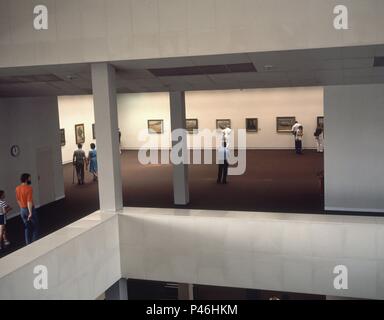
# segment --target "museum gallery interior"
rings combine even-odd
[[[384,175],[382,142],[384,134],[384,40],[380,13],[384,13],[384,4],[374,0],[351,0],[348,6],[335,7],[333,1],[286,1],[208,0],[82,1],[42,1],[39,7],[31,0],[18,1],[0,0],[0,146],[0,187],[2,191],[1,224],[11,244],[0,237],[0,299],[155,299],[191,300],[195,299],[282,300],[384,299]],[[34,206],[39,223],[39,239],[26,245],[27,234],[33,225],[23,218],[24,207],[15,191],[24,172],[30,176]],[[43,266],[49,273],[46,288],[39,290],[33,286],[36,266]],[[343,282],[344,270],[348,275],[348,286]]]

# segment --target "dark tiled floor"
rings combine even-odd
[[[247,152],[247,169],[245,175],[229,177],[227,185],[216,185],[217,165],[191,165],[189,171],[190,203],[186,208],[228,210],[271,211],[307,213],[323,213],[323,204],[317,172],[323,170],[323,155],[312,151],[306,151],[304,156],[297,156],[292,150],[253,150]],[[168,165],[154,165],[142,166],[137,159],[137,151],[127,151],[122,153],[122,168],[124,206],[165,207],[173,207],[172,174],[172,167]],[[87,174],[87,183],[81,187],[72,183],[72,165],[67,165],[63,167],[64,173],[66,198],[38,209],[41,226],[41,236],[46,235],[99,209],[97,183],[92,182],[91,176]],[[12,246],[0,255],[4,255],[16,250],[24,245],[23,234],[23,228],[20,218],[16,217],[8,222],[8,231]]]

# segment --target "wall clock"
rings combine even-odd
[[[11,155],[14,157],[18,157],[20,153],[20,149],[18,145],[13,145],[11,148]]]

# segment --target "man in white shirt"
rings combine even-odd
[[[300,127],[303,127],[302,124],[301,124],[297,121],[295,121],[295,123],[292,127],[291,131],[294,137],[295,145],[296,153],[297,151],[297,138],[296,140],[297,133]]]
[[[217,155],[218,159],[217,163],[219,164],[218,173],[217,183],[219,184],[221,183],[225,184],[227,183],[226,178],[227,180],[228,168],[228,164],[229,150],[226,142],[223,142],[218,151]]]
[[[232,130],[232,129],[228,127],[226,127],[222,130],[223,138],[223,142],[225,142],[227,146],[228,148],[229,146],[230,137]]]

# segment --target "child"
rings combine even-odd
[[[10,243],[7,238],[6,233],[6,214],[12,210],[12,208],[8,205],[4,199],[5,199],[5,192],[2,190],[0,190],[0,251],[3,247],[3,243],[5,247],[10,245]]]

